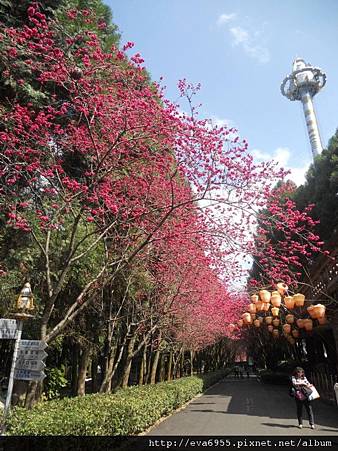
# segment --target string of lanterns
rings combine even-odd
[[[327,323],[327,319],[325,315],[326,307],[321,304],[310,305],[305,310],[305,297],[302,293],[297,293],[291,296],[288,291],[288,287],[285,283],[281,282],[276,285],[277,290],[271,292],[264,289],[250,296],[251,302],[237,323],[238,327],[252,326],[259,328],[265,325],[274,338],[279,338],[281,332],[290,344],[294,345],[296,341],[300,336],[300,329],[310,333],[313,329],[315,320],[319,325],[323,325]],[[236,330],[236,325],[230,323],[230,330]]]

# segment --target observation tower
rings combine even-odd
[[[322,89],[326,82],[326,75],[321,69],[314,67],[310,64],[306,64],[302,58],[296,58],[293,64],[291,74],[284,79],[281,85],[281,91],[284,96],[293,101],[298,100],[302,102],[306,124],[311,146],[312,153],[314,159],[323,149],[321,142],[317,121],[312,98]]]

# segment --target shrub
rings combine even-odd
[[[114,394],[94,394],[81,397],[62,399],[42,402],[30,410],[19,408],[14,409],[8,421],[8,435],[91,435],[95,436],[114,435],[133,435],[145,430],[163,416],[167,415],[219,380],[226,375],[225,369],[215,372],[204,375],[187,377],[169,382],[163,382],[155,385],[135,386],[121,389]]]

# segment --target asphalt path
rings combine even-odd
[[[234,435],[280,435],[287,436],[295,435],[299,436],[338,435],[338,407],[329,405],[319,400],[313,401],[313,406],[316,430],[310,430],[305,408],[303,414],[303,429],[298,429],[295,401],[288,394],[288,387],[261,383],[255,378],[243,379],[227,378],[209,389],[201,396],[192,401],[183,409],[175,413],[150,430],[147,435],[161,436],[172,435],[186,436],[193,435],[219,436]]]

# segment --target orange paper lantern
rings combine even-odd
[[[280,320],[276,318],[274,318],[272,322],[272,324],[276,327],[278,327],[280,323]]]
[[[266,303],[270,302],[271,294],[269,291],[265,290],[260,290],[259,292],[259,296],[262,302],[266,302]]]
[[[284,324],[283,327],[283,331],[285,334],[289,334],[291,331],[291,325],[289,324]]]
[[[292,324],[294,323],[294,316],[293,314],[289,314],[285,316],[287,323]]]
[[[281,282],[279,283],[277,283],[277,288],[278,292],[282,295],[284,295],[287,290],[288,290],[288,286],[285,283]]]
[[[265,311],[269,311],[271,304],[269,303],[263,303],[262,306],[262,310]]]
[[[254,303],[250,303],[248,306],[248,311],[251,313],[256,313],[256,305]]]
[[[295,305],[295,299],[294,301],[293,297],[285,297],[284,300],[285,305],[287,309],[293,309]]]
[[[297,307],[301,307],[304,306],[305,298],[304,294],[298,293],[294,295],[293,294],[293,298],[295,302],[295,306]]]
[[[280,294],[276,294],[278,295],[272,295],[271,298],[271,304],[275,307],[280,307],[281,303],[281,298]]]
[[[274,316],[278,316],[279,312],[279,308],[275,307],[274,306],[271,310],[271,311],[273,315]]]
[[[298,338],[299,336],[299,331],[297,329],[293,329],[292,331],[292,335],[294,338]]]
[[[272,333],[275,338],[278,338],[279,336],[279,330],[278,329],[274,329],[272,332]]]
[[[243,321],[248,324],[252,322],[252,319],[250,313],[247,313],[247,312],[243,314],[242,317]]]

